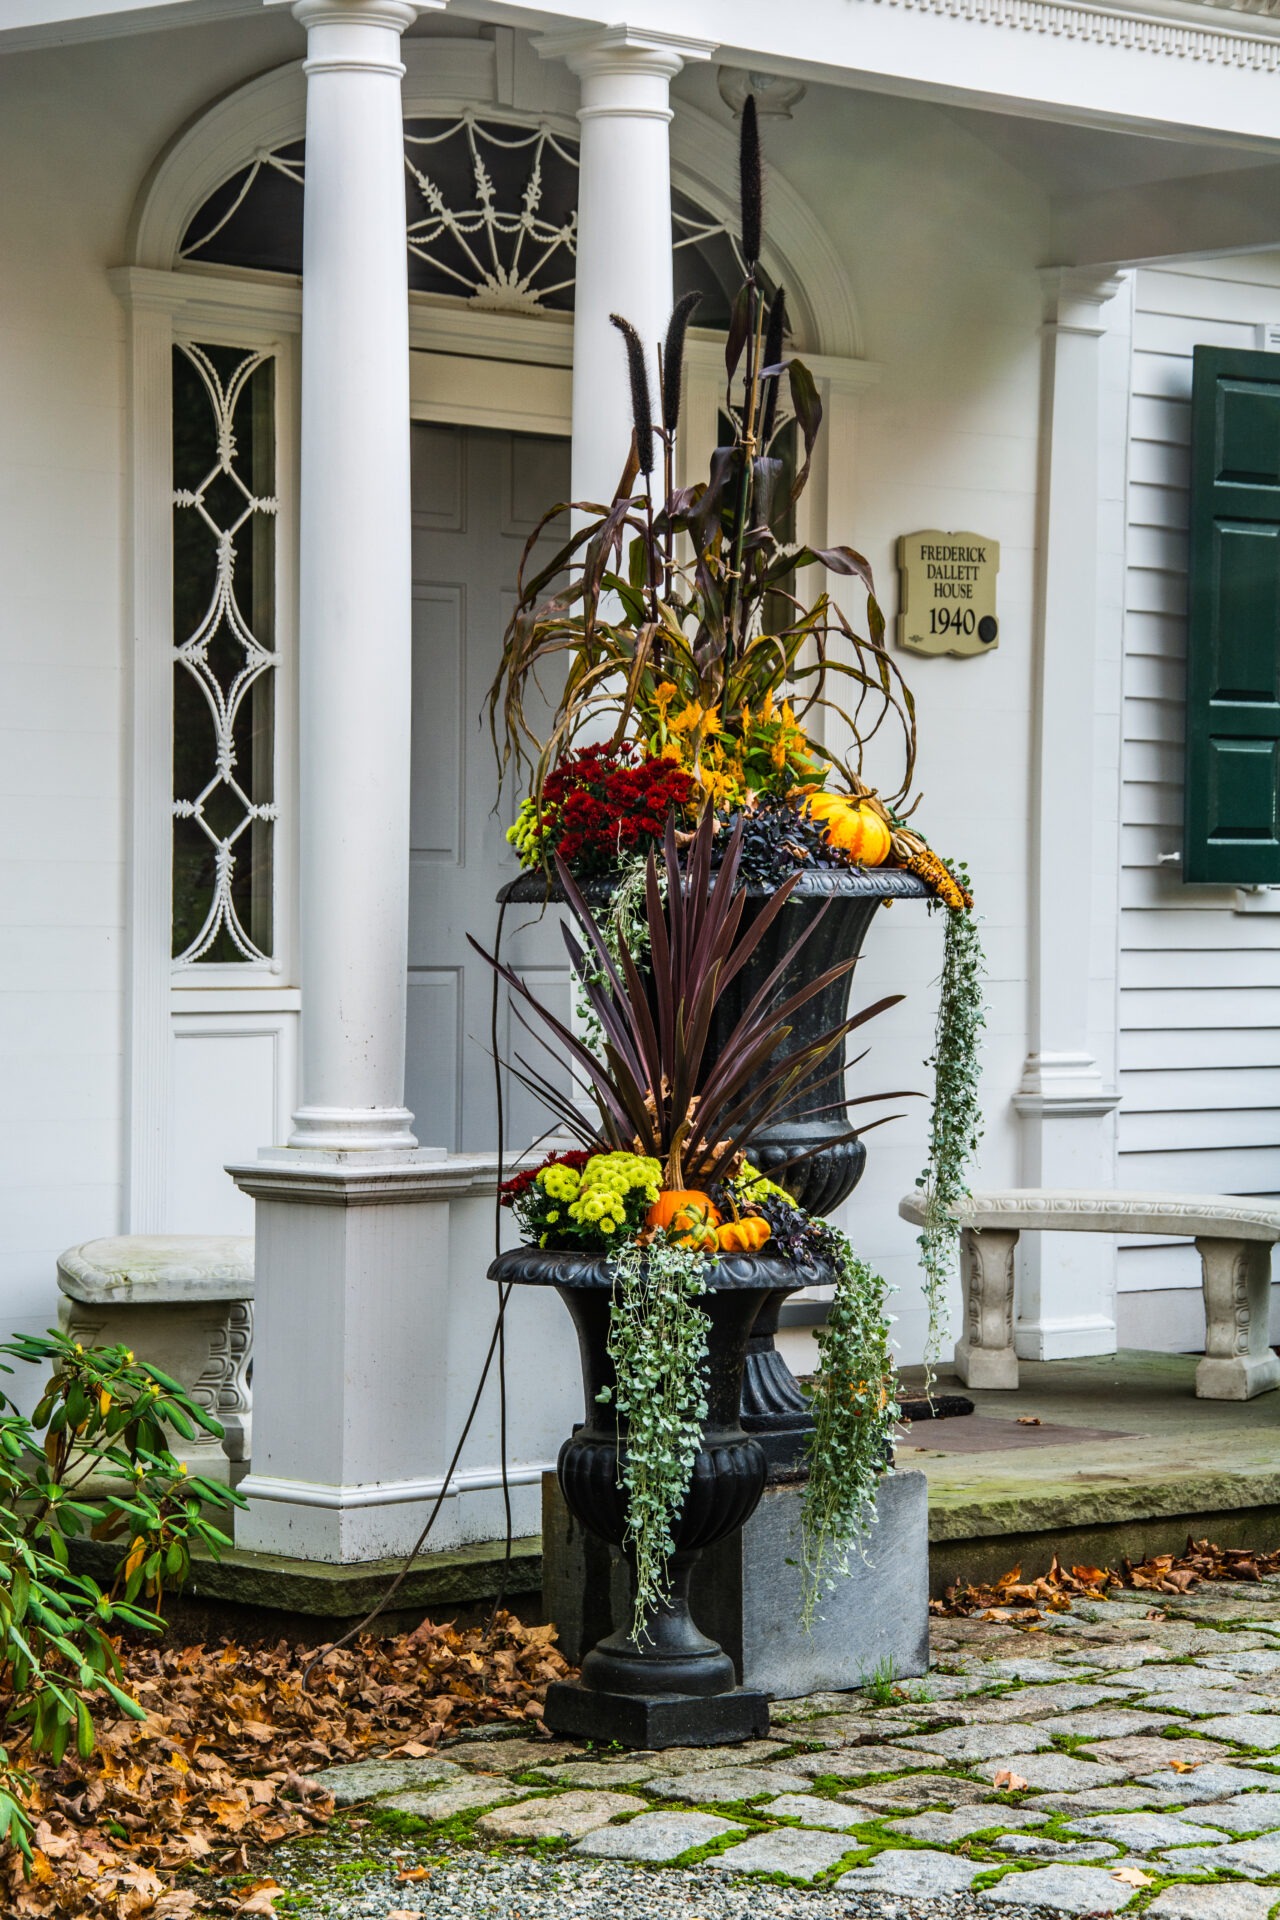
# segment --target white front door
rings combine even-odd
[[[406,1098],[420,1143],[459,1152],[496,1147],[496,1098],[490,1044],[492,974],[466,943],[468,932],[492,951],[497,917],[495,894],[520,869],[504,837],[521,795],[508,789],[496,813],[497,767],[482,706],[500,657],[502,636],[513,607],[517,568],[527,538],[546,508],[569,497],[568,440],[482,428],[417,423],[413,427],[413,746]],[[510,907],[506,916],[502,955],[561,1017],[569,1016],[568,970],[557,913]],[[509,1075],[504,1082],[506,1150],[524,1148],[548,1127],[548,1116]],[[505,992],[499,1005],[499,1052],[539,1053],[525,1033],[509,1021]]]

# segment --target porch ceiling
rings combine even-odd
[[[1280,164],[1274,155],[1235,144],[1196,139],[1183,140],[954,107],[943,110],[975,138],[1049,196],[1052,224],[1051,264],[1129,263],[1259,250],[1280,244]]]

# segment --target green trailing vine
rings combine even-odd
[[[634,1566],[635,1590],[632,1638],[639,1640],[645,1630],[645,1619],[669,1597],[668,1559],[673,1549],[673,1526],[687,1494],[708,1408],[706,1396],[707,1318],[698,1302],[705,1289],[705,1256],[668,1242],[656,1241],[646,1247],[631,1242],[613,1257],[616,1280],[607,1351],[614,1367],[616,1386],[601,1393],[628,1426],[620,1452],[620,1476],[627,1495],[627,1544]]]
[[[983,1129],[980,1102],[980,1036],[985,1024],[984,984],[985,964],[977,916],[972,909],[946,907],[944,953],[934,1050],[928,1062],[935,1074],[927,1167],[915,1183],[923,1190],[925,1219],[919,1242],[928,1320],[924,1360],[927,1392],[931,1392],[945,1327],[944,1296],[956,1261],[959,1208],[969,1192],[969,1173]],[[968,873],[959,864],[953,868],[964,887],[968,888]]]
[[[880,1479],[892,1469],[892,1434],[899,1415],[885,1280],[856,1255],[845,1234],[828,1225],[821,1229],[837,1280],[825,1327],[818,1335],[818,1363],[810,1398],[815,1427],[809,1441],[809,1476],[803,1497],[801,1524],[803,1588],[802,1624],[811,1629],[821,1592],[833,1590],[837,1574],[847,1571],[850,1553],[876,1518],[875,1499]]]

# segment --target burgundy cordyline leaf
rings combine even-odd
[[[717,871],[711,868],[715,819],[705,813],[681,863],[673,819],[664,834],[665,902],[657,855],[651,855],[645,872],[651,966],[642,974],[624,940],[615,964],[593,913],[568,868],[557,859],[557,878],[581,935],[564,930],[569,961],[605,1037],[602,1060],[545,1009],[515,972],[471,940],[471,945],[505,980],[513,996],[516,1019],[559,1065],[568,1059],[597,1104],[601,1118],[595,1138],[611,1148],[637,1141],[684,1181],[720,1178],[739,1149],[806,1086],[817,1092],[842,1071],[846,1036],[901,997],[889,996],[780,1057],[793,1014],[851,968],[852,960],[827,968],[777,1002],[776,994],[822,912],[778,960],[712,1058],[708,1054],[716,1007],[791,895],[796,881],[787,881],[747,919],[747,893],[736,887],[745,822],[734,830]],[[590,1141],[568,1095],[524,1056],[516,1055],[515,1075],[582,1139]],[[830,1057],[837,1063],[826,1076],[818,1071]]]

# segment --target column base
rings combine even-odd
[[[1280,1387],[1280,1359],[1270,1355],[1259,1357],[1204,1357],[1197,1366],[1195,1380],[1196,1398],[1225,1401],[1245,1401]]]
[[[769,1705],[766,1693],[739,1688],[723,1694],[703,1697],[675,1694],[633,1695],[588,1688],[576,1682],[554,1682],[548,1690],[543,1724],[553,1733],[602,1742],[616,1741],[639,1750],[658,1750],[674,1746],[731,1744],[764,1735],[769,1729]]]
[[[955,1348],[955,1367],[962,1384],[978,1389],[999,1390],[1015,1390],[1019,1384],[1019,1363],[1015,1348],[994,1349],[971,1346],[962,1340]]]
[[[420,1148],[412,1129],[414,1115],[404,1108],[358,1109],[302,1107],[293,1114],[293,1128],[288,1141],[289,1149],[307,1151],[351,1151],[389,1153],[412,1152]],[[435,1149],[435,1155],[443,1156],[444,1149]]]

